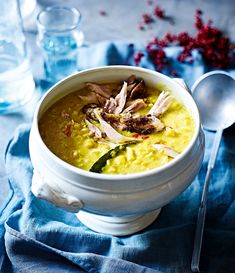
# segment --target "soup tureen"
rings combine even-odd
[[[55,85],[44,95],[36,109],[32,126],[29,145],[31,159],[34,169],[31,190],[36,197],[50,201],[56,206],[77,214],[78,219],[90,229],[103,233],[122,236],[134,233],[150,225],[158,216],[162,207],[171,201],[189,186],[200,169],[204,153],[204,136],[202,131],[198,109],[190,93],[176,81],[160,73],[142,68],[123,66],[107,66],[81,71],[66,78]],[[195,126],[194,134],[187,148],[178,156],[167,164],[151,170],[133,174],[118,175],[95,173],[80,169],[65,162],[52,153],[42,140],[38,126],[38,122],[45,111],[57,101],[66,95],[79,89],[85,82],[116,81],[122,80],[132,74],[145,79],[146,85],[164,84],[171,90],[173,95],[183,103],[189,110],[194,120]]]

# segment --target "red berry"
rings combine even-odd
[[[143,17],[143,21],[145,24],[149,24],[154,22],[154,20],[151,15],[150,15],[146,13],[145,13],[141,16]]]
[[[163,9],[159,6],[157,5],[154,9],[154,15],[159,18],[161,19],[165,17],[165,13]]]

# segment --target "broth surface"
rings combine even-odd
[[[103,141],[92,136],[84,119],[85,115],[82,110],[85,104],[79,97],[79,95],[86,95],[87,91],[86,86],[84,88],[68,95],[58,101],[44,113],[39,122],[39,128],[42,139],[50,150],[61,159],[77,167],[88,171],[94,163],[103,155],[111,149],[109,144],[106,144],[107,138]],[[109,174],[127,174],[140,172],[152,169],[163,165],[174,159],[166,154],[163,149],[158,150],[153,147],[153,144],[163,144],[171,148],[178,153],[181,153],[188,145],[194,133],[194,121],[190,113],[182,103],[173,98],[170,106],[166,112],[158,118],[165,124],[164,130],[146,135],[137,134],[134,132],[116,130],[123,135],[136,138],[141,141],[133,145],[127,146],[125,150],[120,152],[115,157],[108,160],[106,166],[102,169],[102,173]],[[158,87],[147,87],[148,96],[146,99],[146,107],[136,112],[135,114],[147,114],[163,89],[163,86],[159,85]],[[121,83],[112,83],[114,89]],[[100,124],[97,122],[93,122],[98,128]]]

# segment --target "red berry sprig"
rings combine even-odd
[[[201,10],[196,10],[195,19],[195,23],[196,33],[194,37],[189,35],[190,34],[186,32],[182,32],[176,35],[172,35],[168,31],[162,39],[155,38],[146,45],[146,52],[153,62],[156,68],[156,70],[160,71],[166,66],[167,62],[167,58],[164,49],[165,47],[177,44],[182,46],[182,50],[177,59],[178,61],[192,63],[193,61],[192,56],[192,52],[194,49],[198,49],[207,64],[213,67],[224,69],[229,68],[230,64],[235,61],[234,54],[235,45],[231,42],[229,38],[225,36],[222,31],[212,26],[212,20],[208,20],[205,24],[202,19],[202,14],[203,14]],[[138,51],[134,59],[136,65],[139,65],[144,54]],[[164,16],[164,12],[159,7],[154,9],[156,13],[160,17]]]

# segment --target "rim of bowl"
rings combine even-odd
[[[138,179],[153,175],[164,171],[172,166],[176,165],[186,154],[188,154],[195,142],[199,134],[201,126],[200,114],[196,104],[191,94],[182,86],[171,78],[163,74],[156,71],[150,70],[145,68],[128,66],[122,65],[111,65],[109,66],[101,66],[80,71],[69,76],[63,79],[51,87],[42,97],[38,104],[34,114],[34,123],[36,123],[36,128],[39,139],[41,146],[46,153],[50,157],[65,168],[74,173],[95,179],[106,180],[115,180],[116,182],[124,180],[131,180]],[[195,123],[195,129],[194,134],[190,142],[183,152],[181,153],[175,158],[169,162],[163,165],[150,170],[143,171],[138,173],[124,174],[108,174],[96,173],[84,170],[78,167],[72,165],[68,163],[61,159],[50,150],[44,142],[41,137],[39,130],[38,124],[39,120],[38,115],[42,104],[47,95],[63,83],[80,74],[88,74],[92,71],[93,72],[103,70],[107,70],[112,69],[129,70],[138,71],[152,74],[157,75],[178,86],[179,89],[183,90],[183,92],[189,96],[196,110],[196,117],[194,117]]]

